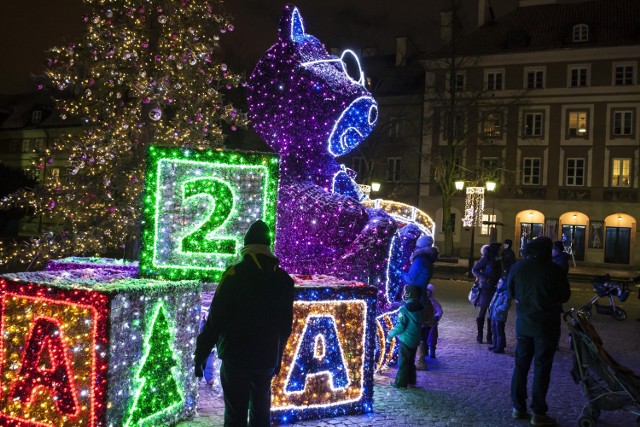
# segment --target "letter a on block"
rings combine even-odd
[[[27,342],[17,380],[11,392],[12,398],[17,400],[24,404],[29,404],[36,388],[42,387],[50,391],[55,402],[57,410],[63,415],[76,415],[79,410],[75,394],[76,390],[72,382],[74,376],[68,365],[68,350],[65,345],[59,326],[54,320],[42,317],[36,319]]]
[[[295,361],[285,388],[286,392],[292,393],[305,391],[307,377],[324,374],[328,375],[332,389],[338,389],[346,387],[350,383],[334,319],[332,316],[310,316],[307,321],[297,353],[294,359]]]

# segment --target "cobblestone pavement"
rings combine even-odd
[[[437,359],[428,359],[428,371],[418,373],[418,388],[398,391],[388,385],[395,375],[395,370],[390,369],[375,377],[374,398],[374,410],[372,414],[299,422],[295,426],[329,426],[333,427],[354,426],[453,426],[457,427],[478,426],[526,426],[527,422],[511,420],[510,382],[514,361],[514,335],[515,307],[510,312],[507,327],[507,347],[505,355],[488,352],[486,344],[478,344],[475,340],[475,311],[466,298],[470,285],[467,280],[434,280],[436,294],[445,312],[440,324],[440,338],[437,351]],[[629,317],[621,323],[606,315],[593,313],[592,322],[603,339],[605,349],[620,363],[640,373],[640,323],[634,320],[640,317],[640,301],[634,287],[634,291],[624,305]],[[570,373],[572,353],[567,341],[567,328],[564,322],[560,350],[556,355],[548,397],[549,415],[557,418],[560,426],[575,426],[586,400],[579,385],[574,384]],[[181,427],[223,426],[223,405],[221,397],[213,392],[211,387],[201,382],[197,417],[177,425]],[[597,427],[622,427],[635,426],[637,416],[623,411],[602,411]],[[594,295],[590,284],[572,282],[572,298],[565,307],[580,307]]]

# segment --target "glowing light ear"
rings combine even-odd
[[[297,7],[291,5],[287,5],[280,20],[278,34],[280,40],[285,42],[289,41],[298,42],[302,41],[306,37],[303,20]]]

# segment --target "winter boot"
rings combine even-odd
[[[484,323],[484,319],[478,319],[477,317],[476,321],[477,325],[477,341],[478,343],[482,343],[483,341],[483,333]]]
[[[435,347],[430,347],[429,350],[429,358],[434,359],[436,358]]]
[[[424,342],[420,342],[419,346],[416,353],[416,370],[421,371],[426,371],[427,369],[425,357],[426,355],[426,346]]]
[[[491,322],[488,318],[487,321],[487,332],[486,336],[488,344],[493,342],[492,337],[492,333]]]

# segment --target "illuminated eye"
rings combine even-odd
[[[357,83],[363,86],[365,81],[363,72],[358,58],[356,54],[351,50],[345,50],[340,57],[343,71],[353,80]]]

